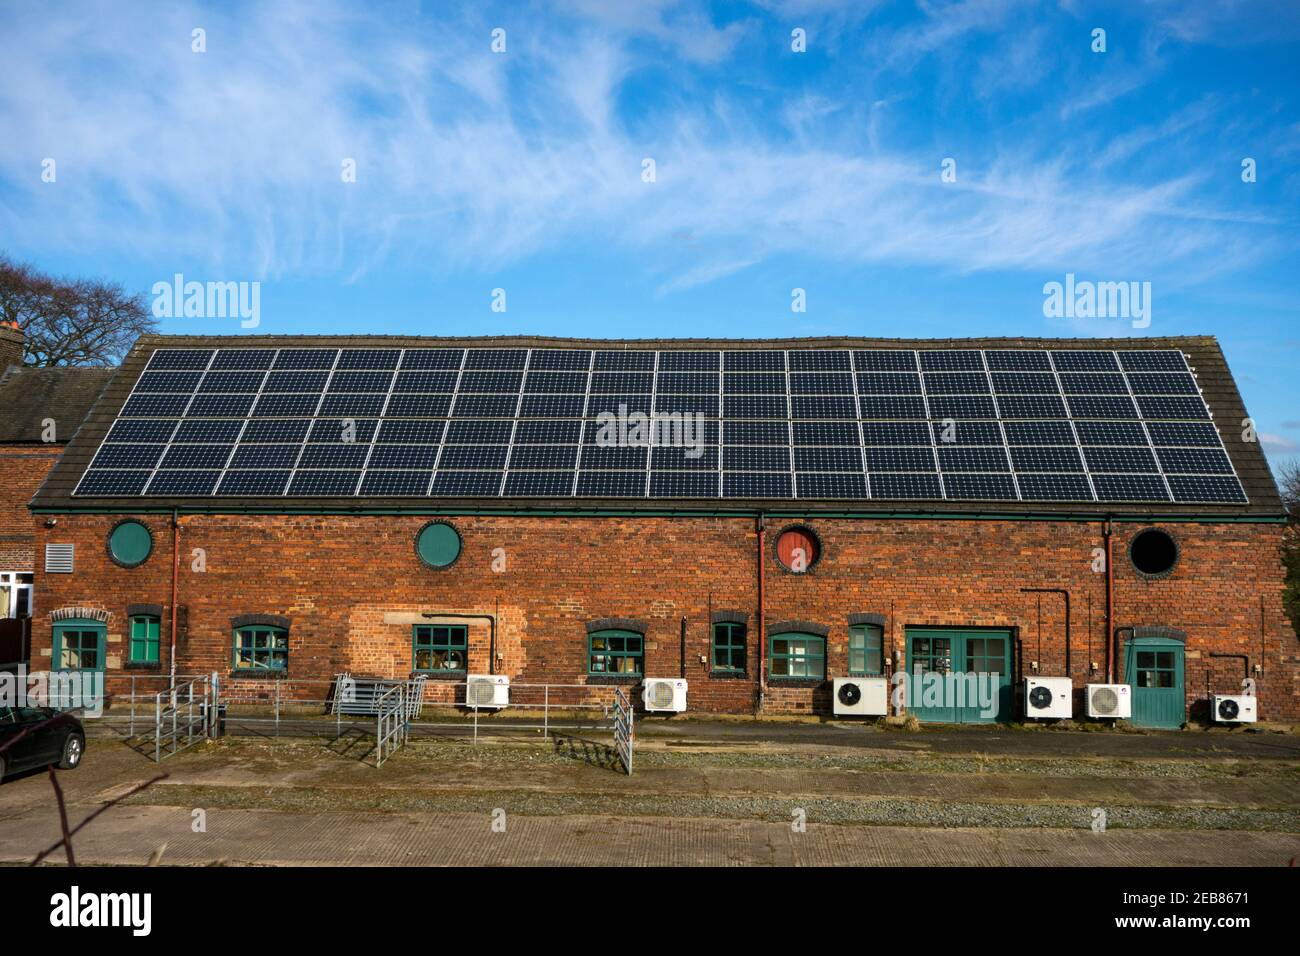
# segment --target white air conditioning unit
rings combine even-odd
[[[1131,719],[1131,688],[1126,684],[1086,684],[1086,699],[1087,717],[1092,718],[1102,718]]]
[[[1069,719],[1072,715],[1072,682],[1071,678],[1055,677],[1027,677],[1024,684],[1025,705],[1025,716],[1035,719]]]
[[[1211,700],[1212,720],[1217,723],[1253,723],[1257,721],[1257,713],[1256,700],[1255,696],[1237,695],[1212,695]]]
[[[887,714],[888,697],[888,681],[883,677],[859,678],[835,678],[833,684],[833,711],[835,715],[874,716],[882,716]]]
[[[466,706],[472,709],[501,709],[509,704],[509,677],[504,675],[467,675]]]
[[[682,679],[645,678],[643,685],[642,699],[646,712],[682,712],[686,710],[687,681]]]

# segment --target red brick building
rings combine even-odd
[[[35,569],[35,530],[28,504],[114,370],[93,368],[23,368],[23,332],[10,326],[0,326],[0,665],[16,663],[26,631],[11,623],[29,617],[32,611],[32,591]]]
[[[1206,714],[1208,694],[1240,693],[1243,677],[1254,679],[1262,720],[1300,718],[1300,647],[1282,609],[1282,505],[1221,352],[1213,338],[1078,340],[587,341],[544,339],[146,337],[136,344],[31,505],[39,552],[33,662],[158,674],[218,671],[227,682],[327,679],[341,670],[390,677],[427,673],[434,698],[455,701],[467,674],[500,674],[519,684],[641,685],[644,678],[686,678],[688,712],[832,713],[832,680],[845,675],[988,672],[1001,681],[995,719],[1019,718],[1022,677],[1070,677],[1079,717],[1086,683],[1130,683],[1138,722],[1169,726]],[[981,720],[968,708],[912,703],[924,720]],[[637,410],[665,415],[661,437],[639,445]]]

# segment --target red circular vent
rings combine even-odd
[[[814,566],[820,557],[820,544],[815,534],[807,528],[798,527],[784,530],[779,535],[776,542],[776,553],[779,561],[786,569],[796,573],[802,573]]]

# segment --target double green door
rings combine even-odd
[[[986,723],[1007,720],[1012,716],[1013,696],[1011,681],[1010,636],[1006,631],[988,630],[919,629],[909,628],[907,634],[908,709],[922,721],[960,723]]]
[[[1127,644],[1124,675],[1132,688],[1132,721],[1136,726],[1179,729],[1185,721],[1184,660],[1184,646],[1181,642],[1165,638],[1138,638]]]

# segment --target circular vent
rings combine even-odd
[[[858,703],[861,699],[862,695],[861,688],[856,683],[845,683],[840,686],[837,695],[841,704],[848,706],[852,706]]]
[[[495,685],[487,681],[475,681],[470,683],[469,688],[469,693],[472,704],[489,704],[493,702],[495,691]]]
[[[1117,712],[1119,700],[1117,693],[1111,688],[1105,687],[1094,690],[1092,698],[1093,710],[1101,714],[1108,714]]]
[[[1035,687],[1029,694],[1030,705],[1036,709],[1045,709],[1049,707],[1053,699],[1053,695],[1049,688],[1040,685]]]
[[[1230,699],[1224,699],[1218,703],[1218,714],[1221,719],[1232,721],[1236,719],[1239,714],[1239,706],[1236,700]]]
[[[651,684],[650,695],[652,705],[657,708],[667,708],[673,705],[674,691],[670,683],[663,681],[659,681]]]

